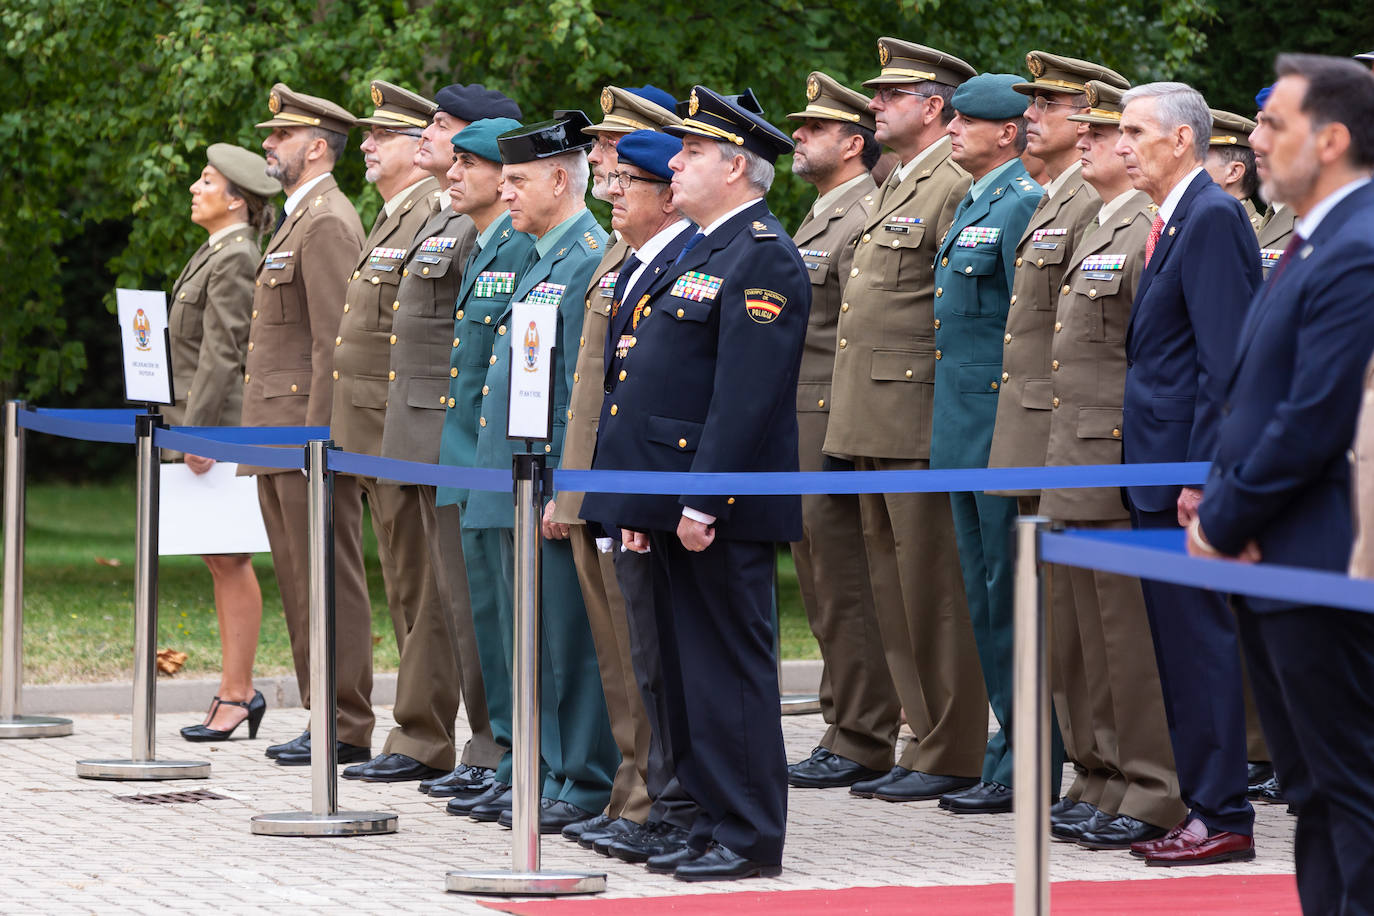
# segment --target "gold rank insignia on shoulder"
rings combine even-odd
[[[807,81],[806,88],[806,92],[808,101],[814,101],[820,96],[820,86],[818,81],[814,76],[810,76]]]
[[[614,98],[609,88],[603,88],[600,97],[600,104],[604,114],[609,114],[614,106]]]
[[[1152,203],[1148,205],[1148,211],[1152,214],[1156,214],[1159,209],[1158,205]]]
[[[699,101],[694,87],[689,98],[689,116],[694,116],[698,113],[699,107]]]
[[[772,239],[777,237],[775,233],[770,230],[767,225],[760,221],[754,220],[751,225],[754,238],[759,239]]]
[[[1028,69],[1033,78],[1037,79],[1042,76],[1045,71],[1045,67],[1042,61],[1037,57],[1032,54],[1028,54],[1026,59]]]
[[[887,47],[880,42],[878,47],[879,55],[879,60],[880,66],[886,66],[890,60],[890,53]]]
[[[274,91],[269,94],[269,109],[272,114],[278,114],[281,108],[281,103],[279,95]]]
[[[374,105],[381,106],[384,100],[382,93],[375,83],[371,87],[371,98],[374,104]]]
[[[584,232],[584,238],[590,248],[594,250],[598,249],[599,245],[598,243],[590,232]]]
[[[323,198],[324,197],[320,196],[316,198],[312,202],[314,206],[320,206],[323,202]]]

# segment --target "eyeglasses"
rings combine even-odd
[[[617,183],[622,190],[628,190],[633,182],[642,182],[648,184],[658,184],[665,185],[671,183],[667,180],[655,178],[648,178],[632,175],[627,172],[619,171],[613,171],[606,174],[606,179],[608,186],[613,182]]]
[[[925,98],[932,98],[930,94],[920,92],[913,90],[905,89],[894,87],[881,87],[875,91],[875,99],[881,103],[886,104],[891,103],[896,95],[908,95]]]
[[[423,134],[422,130],[414,129],[395,129],[378,126],[373,126],[371,131],[374,141],[379,141],[396,136],[404,136],[414,138],[421,138]]]
[[[1066,102],[1052,101],[1047,97],[1042,95],[1037,95],[1032,98],[1030,104],[1041,114],[1046,113],[1049,108],[1058,106],[1075,109],[1083,108],[1084,106]]]
[[[595,149],[603,154],[614,151],[617,148],[619,137],[610,138],[603,134],[597,136],[594,143]]]

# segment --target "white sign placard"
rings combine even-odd
[[[255,477],[236,477],[237,464],[217,461],[205,474],[196,474],[183,463],[163,463],[160,468],[160,493],[158,545],[160,556],[187,555],[259,553],[269,551],[269,544],[260,509]]]
[[[552,361],[557,325],[557,306],[524,302],[513,303],[510,322],[511,354],[510,367],[507,438],[544,441],[551,438],[552,402]]]
[[[161,291],[116,289],[117,305],[122,344],[126,399],[135,402],[163,404],[173,404],[168,331],[166,295]]]

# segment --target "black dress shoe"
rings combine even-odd
[[[564,838],[577,842],[586,831],[597,832],[616,819],[603,812],[588,819],[571,824],[563,829],[562,834]]]
[[[310,734],[308,730],[289,741],[279,744],[268,746],[264,752],[266,757],[275,759],[284,752],[296,753],[303,751],[308,753],[310,745]]]
[[[1099,850],[1110,850],[1129,849],[1132,843],[1144,842],[1162,837],[1168,832],[1168,828],[1155,826],[1126,815],[1119,815],[1108,823],[1096,829],[1084,832],[1078,836],[1076,843],[1085,848]]]
[[[643,863],[653,857],[677,852],[687,847],[688,829],[660,821],[649,823],[623,838],[606,844],[606,854],[628,863]],[[600,853],[604,841],[596,841],[592,847]]]
[[[1271,763],[1249,761],[1247,765],[1247,782],[1248,790],[1247,794],[1250,799],[1260,798],[1260,792],[1264,783],[1274,776],[1274,770]]]
[[[684,844],[680,847],[671,851],[649,857],[646,861],[646,867],[649,872],[659,874],[670,874],[675,873],[678,867],[705,854],[705,850],[696,850]]]
[[[567,826],[591,818],[592,813],[563,800],[540,798],[539,833],[543,835],[558,834]],[[508,829],[513,826],[513,811],[508,806],[497,818],[499,825]]]
[[[614,818],[597,830],[584,830],[577,839],[578,845],[586,849],[595,849],[597,840],[610,840],[623,838],[638,830],[641,825],[625,818]]]
[[[887,773],[871,779],[857,781],[850,786],[849,794],[859,797],[872,798],[877,790],[890,782],[909,775],[912,771],[898,765],[891,768]]]
[[[1099,810],[1089,803],[1073,800],[1066,797],[1053,804],[1050,809],[1050,820],[1051,830],[1057,825],[1081,824],[1090,818]]]
[[[433,782],[428,791],[429,796],[436,798],[472,797],[488,791],[495,782],[495,770],[478,767],[467,767],[463,775],[457,770]]]
[[[1072,820],[1064,819],[1057,823],[1052,816],[1050,831],[1052,840],[1059,842],[1075,843],[1084,833],[1102,828],[1115,819],[1115,815],[1100,810],[1093,806],[1088,805],[1091,810],[1085,818]]]
[[[348,768],[341,773],[346,777],[371,782],[400,782],[439,777],[445,774],[445,770],[429,766],[406,755],[398,754],[382,754],[363,764]]]
[[[337,764],[350,764],[368,761],[371,757],[370,748],[352,745],[338,740],[336,744]],[[303,751],[282,751],[275,760],[279,766],[308,766],[311,762],[311,753],[308,747]]]
[[[919,771],[908,771],[906,775],[887,782],[873,792],[873,798],[894,802],[905,802],[937,799],[943,795],[974,786],[980,781],[975,778],[968,778],[931,774]]]
[[[960,792],[947,794],[941,797],[939,806],[955,814],[990,814],[1011,812],[1013,805],[1013,793],[1011,788],[994,782],[981,782],[970,789]]]
[[[490,802],[510,791],[510,785],[493,781],[492,785],[485,791],[477,795],[451,798],[446,805],[446,812],[453,815],[468,816],[474,807]]]
[[[468,786],[485,779],[490,780],[493,771],[485,768],[472,767],[460,762],[454,769],[440,776],[424,779],[419,782],[417,789],[423,794],[429,794],[432,789],[437,786],[461,785]]]
[[[1261,784],[1250,788],[1259,790],[1251,797],[1266,803],[1279,804],[1287,803],[1284,795],[1276,775],[1266,780]]]
[[[883,771],[872,769],[818,746],[809,758],[788,767],[788,784],[793,787],[804,788],[830,788],[848,786],[860,781],[876,778],[884,775]]]
[[[719,880],[734,880],[751,877],[777,877],[781,872],[781,866],[767,864],[748,859],[735,853],[723,845],[715,843],[703,854],[677,866],[673,876],[678,880],[689,882]]]
[[[505,791],[488,800],[472,806],[468,811],[468,816],[472,819],[479,822],[497,822],[502,813],[511,809],[513,796],[512,791],[508,786]]]

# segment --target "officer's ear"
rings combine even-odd
[[[841,160],[846,162],[852,159],[862,156],[865,146],[865,139],[863,135],[857,132],[852,133],[845,137],[840,150]]]

